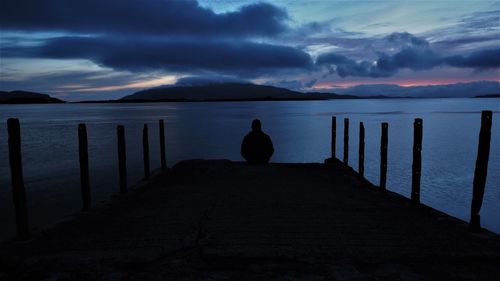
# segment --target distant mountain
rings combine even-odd
[[[495,81],[476,81],[478,82],[461,83],[442,85],[416,86],[404,87],[392,84],[382,84],[360,85],[342,89],[336,89],[336,92],[342,94],[353,95],[362,97],[383,95],[389,97],[405,97],[428,98],[441,98],[464,97],[473,97],[486,94],[500,94],[500,83]]]
[[[325,100],[339,97],[339,95],[327,93],[303,93],[281,88],[270,86],[259,85],[247,83],[216,83],[212,84],[191,86],[186,86],[166,87],[149,89],[137,92],[131,95],[123,97],[120,101],[212,101],[233,101],[256,100]]]
[[[4,91],[0,91],[0,104],[22,104],[45,103],[62,103],[66,102],[56,98],[53,98],[46,94],[42,94],[33,92],[23,91],[9,91],[11,92]]]
[[[117,102],[166,101],[230,101],[261,100],[316,100],[339,99],[376,98],[376,99],[393,98],[441,98],[464,97],[474,97],[479,95],[500,93],[500,83],[495,81],[478,81],[480,82],[461,83],[444,85],[416,86],[407,87],[391,84],[382,84],[360,85],[344,89],[336,89],[337,93],[315,92],[303,93],[279,87],[234,82],[224,83],[216,83],[201,85],[187,85],[163,87],[149,89],[137,92],[133,94],[122,98]]]

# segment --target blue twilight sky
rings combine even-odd
[[[339,88],[362,84],[432,85],[484,80],[500,81],[500,1],[375,1],[312,1],[286,0],[264,1],[235,0],[108,0],[1,0],[0,7],[0,90],[22,89],[48,93],[67,100],[112,99],[146,88],[174,84],[190,84],[202,81],[244,81],[279,86],[302,91],[334,91]]]

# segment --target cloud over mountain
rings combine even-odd
[[[343,89],[336,89],[335,91],[342,94],[353,95],[364,97],[381,95],[391,97],[405,97],[428,98],[446,98],[469,97],[473,97],[478,95],[493,94],[500,94],[500,83],[496,81],[477,81],[475,82],[440,85],[418,86],[405,87],[389,84],[378,84],[360,85]]]
[[[316,64],[320,66],[326,66],[330,74],[336,73],[341,77],[353,76],[378,78],[392,76],[402,69],[407,69],[418,71],[431,69],[435,67],[444,65],[462,68],[472,68],[480,70],[495,68],[500,67],[500,49],[482,50],[465,55],[445,56],[436,54],[431,47],[431,44],[423,38],[419,38],[409,33],[393,33],[385,38],[388,42],[399,44],[401,49],[393,54],[379,53],[378,58],[371,61],[356,61],[347,57],[333,53],[325,53],[320,55],[316,60]]]

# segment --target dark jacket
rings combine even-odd
[[[241,145],[241,155],[246,159],[248,163],[255,164],[263,164],[268,163],[270,159],[274,152],[273,144],[270,137],[266,134],[261,131],[252,131],[245,136]]]

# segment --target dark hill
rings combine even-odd
[[[128,96],[123,97],[120,101],[219,101],[223,100],[232,101],[257,100],[322,100],[335,98],[339,95],[322,93],[303,93],[277,87],[251,84],[247,83],[220,83],[218,84],[210,84],[199,86],[184,86],[156,88],[140,91]]]
[[[48,96],[50,95],[32,92],[24,91],[9,91],[11,92],[4,91],[0,91],[0,104],[25,104],[48,103],[64,103],[66,102],[56,98]]]

